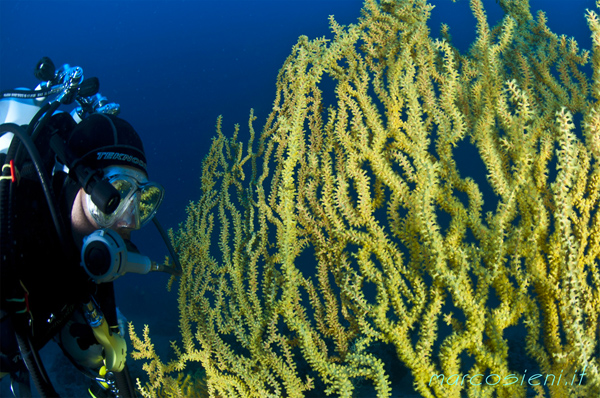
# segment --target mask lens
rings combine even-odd
[[[90,195],[87,195],[87,204],[89,212],[100,227],[107,228],[115,225],[120,226],[125,226],[133,229],[137,229],[149,222],[156,213],[162,201],[164,194],[163,188],[158,184],[151,182],[141,184],[132,177],[125,175],[115,175],[109,178],[109,182],[115,187],[119,193],[121,198],[120,204],[112,214],[106,214],[100,211],[92,202]]]
[[[134,179],[127,176],[114,176],[109,179],[110,184],[119,192],[121,200],[117,208],[112,214],[106,214],[99,210],[91,200],[90,195],[87,195],[87,207],[95,222],[101,227],[106,228],[114,225],[117,220],[121,219],[126,211],[132,204],[132,197],[137,189],[137,185]]]
[[[113,186],[119,193],[122,201],[126,199],[129,195],[133,189],[137,188],[135,182],[130,179],[120,178],[110,181]]]
[[[140,186],[140,198],[139,207],[140,223],[142,226],[149,222],[156,213],[162,201],[164,195],[164,191],[162,187],[155,183],[148,183]]]

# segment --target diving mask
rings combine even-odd
[[[111,166],[104,169],[104,179],[108,180],[119,193],[121,199],[119,204],[115,211],[110,214],[106,214],[99,210],[92,200],[90,195],[86,193],[86,201],[89,212],[93,219],[99,227],[104,228],[119,227],[123,228],[138,229],[148,223],[156,213],[164,197],[164,189],[159,184],[152,182],[148,182],[144,173],[133,168],[120,166]]]

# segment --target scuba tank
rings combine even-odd
[[[20,125],[28,124],[30,120],[32,120],[36,113],[40,110],[43,99],[41,100],[33,98],[13,98],[9,97],[0,99],[0,124],[5,123],[14,123]],[[19,90],[27,90],[23,88],[18,89]]]
[[[40,110],[43,101],[35,98],[13,98],[9,97],[0,99],[0,124],[8,123],[12,123],[20,126],[28,124]],[[9,132],[0,136],[0,152],[6,155],[14,134]],[[27,90],[22,88],[20,90]]]

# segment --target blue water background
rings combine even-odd
[[[132,123],[144,141],[151,178],[161,183],[166,188],[166,198],[158,215],[165,228],[174,228],[186,218],[185,208],[189,202],[198,199],[201,162],[210,145],[217,117],[223,115],[223,130],[230,135],[236,122],[241,125],[242,138],[246,135],[249,111],[253,107],[257,118],[254,127],[259,132],[274,101],[276,76],[280,67],[301,34],[312,38],[332,35],[328,26],[328,16],[333,15],[340,24],[353,23],[359,16],[362,2],[358,0],[282,1],[183,1],[179,0],[159,1],[62,1],[0,0],[0,90],[18,87],[35,87],[38,83],[31,72],[41,56],[48,56],[58,65],[65,63],[82,67],[86,77],[97,76],[100,80],[100,92],[110,100],[121,104],[121,116]],[[116,281],[117,299],[122,312],[140,328],[143,323],[149,324],[153,335],[174,339],[177,334],[178,316],[175,293],[166,293],[166,274],[144,276],[129,275]],[[575,37],[582,48],[592,48],[583,10],[595,8],[593,0],[531,0],[533,10],[544,8],[553,31]],[[475,36],[475,19],[470,13],[468,1],[436,0],[431,21],[432,33],[437,34],[441,21],[449,24],[455,44],[464,51]],[[157,232],[150,225],[132,237],[144,254],[161,262],[167,253]],[[484,0],[490,21],[498,21],[503,13],[494,0]],[[60,259],[51,259],[49,266],[60,267]],[[168,348],[162,345],[160,352],[168,352]]]

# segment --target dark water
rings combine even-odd
[[[121,116],[133,124],[142,137],[146,150],[151,178],[161,183],[168,192],[158,217],[166,228],[175,227],[184,220],[186,203],[199,197],[199,177],[201,162],[209,147],[217,116],[224,115],[224,133],[231,134],[234,123],[240,123],[244,135],[250,108],[254,108],[257,119],[254,127],[259,132],[274,100],[276,74],[300,34],[310,37],[331,36],[328,26],[328,16],[333,15],[340,24],[352,23],[359,16],[362,2],[358,0],[256,1],[219,0],[117,1],[0,0],[0,90],[18,87],[35,87],[38,83],[31,72],[41,56],[50,56],[58,66],[64,63],[83,67],[86,77],[95,76],[100,79],[102,94],[121,105]],[[136,276],[129,275],[116,282],[119,306],[126,317],[140,327],[147,322],[158,341],[166,341],[177,333],[176,295],[164,289],[167,279],[165,275]],[[593,0],[531,0],[533,10],[543,8],[547,13],[550,26],[555,32],[575,36],[581,48],[590,48],[591,44],[584,14],[586,8],[595,9]],[[455,44],[465,51],[475,35],[475,20],[469,11],[469,1],[434,0],[435,7],[431,21],[432,32],[436,34],[442,21],[450,25]],[[142,252],[160,261],[167,253],[156,231],[150,225],[133,239]],[[495,1],[483,0],[491,22],[499,20],[503,14]],[[7,394],[7,382],[3,380],[1,394]]]

